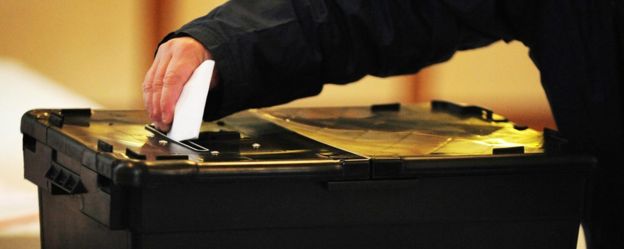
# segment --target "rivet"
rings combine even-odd
[[[158,141],[159,145],[164,146],[168,144],[168,141],[164,140],[160,140]]]
[[[258,149],[262,146],[258,143],[253,143],[252,146],[253,149]]]
[[[220,152],[215,150],[214,150],[209,153],[213,156],[218,156]]]

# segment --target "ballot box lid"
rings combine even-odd
[[[283,178],[291,179],[350,180],[414,177],[425,174],[480,174],[496,171],[526,171],[547,170],[551,167],[568,170],[586,170],[573,165],[586,165],[573,158],[556,156],[566,142],[554,132],[541,132],[510,122],[504,117],[485,108],[442,101],[432,101],[431,103],[408,105],[395,104],[351,107],[289,108],[254,109],[241,112],[213,122],[203,122],[199,139],[180,142],[170,140],[162,133],[150,126],[144,110],[34,109],[22,115],[21,131],[24,135],[24,150],[35,151],[39,143],[52,149],[51,167],[63,167],[63,160],[70,159],[80,163],[80,167],[97,173],[100,177],[111,180],[113,184],[125,186],[139,186],[189,182],[243,180]]]

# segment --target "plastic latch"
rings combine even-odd
[[[89,126],[89,120],[91,116],[91,109],[86,108],[84,109],[64,109],[57,111],[50,112],[49,123],[59,128],[62,128],[64,124],[72,125],[85,126]]]
[[[52,189],[51,187],[52,194],[75,194],[84,193],[85,190],[82,184],[78,175],[66,169],[62,166],[52,161],[51,167],[46,171],[45,177],[52,185]]]
[[[376,104],[371,106],[371,111],[374,112],[379,112],[383,111],[390,112],[396,112],[400,111],[400,103],[390,103],[388,104]]]
[[[128,148],[126,148],[126,156],[127,156],[132,159],[145,160],[146,160],[146,155],[142,154],[139,153],[132,150]]]
[[[62,116],[81,117],[90,117],[91,115],[91,109],[89,108],[78,108],[74,109],[63,109],[59,112]]]
[[[97,145],[97,147],[98,151],[107,152],[113,152],[113,146],[110,144],[101,140],[98,140]]]
[[[462,116],[476,117],[486,121],[493,122],[506,122],[509,120],[504,117],[499,115],[488,109],[482,107],[471,105],[462,105],[446,101],[438,100],[432,100],[431,105],[432,111],[440,111]]]
[[[55,112],[50,112],[50,115],[48,120],[50,124],[51,124],[59,128],[62,128],[63,126],[64,120],[64,116],[59,113]]]
[[[492,154],[496,155],[507,154],[524,154],[525,150],[524,146],[518,146],[514,147],[497,148],[493,148],[492,153]]]

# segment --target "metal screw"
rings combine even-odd
[[[168,141],[164,140],[160,140],[158,141],[159,145],[164,146],[168,144]]]
[[[154,136],[154,134],[147,134],[147,136],[146,134],[147,138],[153,138]]]
[[[213,156],[218,156],[220,152],[215,150],[214,150],[209,153]]]
[[[258,149],[262,146],[258,143],[253,143],[252,146],[253,149]]]

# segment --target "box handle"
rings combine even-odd
[[[45,178],[48,179],[51,184],[51,192],[53,195],[68,194],[78,194],[86,192],[84,187],[79,176],[57,163],[53,162],[50,167],[45,174]]]

